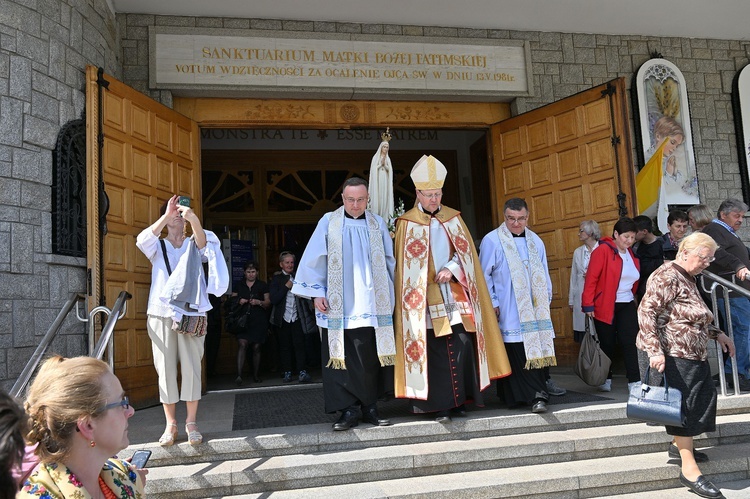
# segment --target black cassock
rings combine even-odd
[[[344,330],[344,352],[346,369],[334,369],[325,367],[329,360],[328,337],[328,328],[322,328],[321,352],[323,385],[326,414],[344,410],[349,407],[358,405],[367,406],[376,403],[379,399],[392,396],[394,391],[394,371],[393,366],[381,367],[378,357],[375,331],[373,327],[365,327]]]

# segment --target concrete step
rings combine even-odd
[[[671,499],[696,499],[697,496],[688,489],[682,486],[679,488],[674,488],[629,494],[624,494],[613,496],[601,496],[604,497],[611,497],[615,499],[664,499],[665,497]],[[715,484],[721,488],[722,493],[726,499],[750,499],[750,479],[745,480],[727,481],[722,482],[714,481]],[[709,477],[713,480],[713,477]]]
[[[506,469],[601,459],[644,453],[655,453],[663,464],[667,459],[666,448],[670,439],[661,428],[632,423],[610,426],[566,428],[488,436],[472,436],[460,431],[450,439],[414,443],[409,441],[409,431],[405,431],[401,443],[383,446],[328,450],[247,458],[213,459],[186,464],[150,467],[147,490],[150,497],[172,496],[177,493],[181,497],[202,497],[225,494],[224,489],[230,484],[231,493],[254,493],[314,487],[330,487],[348,483],[373,482],[450,474],[462,474],[479,470]],[[717,431],[697,440],[699,447],[750,440],[750,422],[745,414],[719,415]],[[431,432],[450,431],[451,426],[431,422]],[[214,442],[217,447],[230,447],[240,441]],[[362,430],[364,435],[397,427]],[[475,421],[465,421],[463,425],[481,424],[479,419]],[[523,415],[520,419],[541,417],[536,415]],[[559,426],[559,421],[551,421],[550,426]],[[329,430],[325,435],[337,435]]]
[[[643,492],[661,490],[661,497],[673,497],[664,493],[664,489],[682,491],[678,480],[679,466],[666,463],[662,452],[563,462],[476,471],[405,478],[377,480],[361,483],[308,488],[273,492],[273,499],[309,499],[313,498],[348,499],[355,497],[359,499],[400,498],[408,499],[463,498],[503,498],[520,497],[536,499],[559,499],[611,497],[621,494],[635,494],[631,497],[642,497]],[[747,444],[734,444],[706,450],[712,460],[701,465],[701,470],[720,487],[727,483],[747,480],[750,476],[750,467]],[[225,498],[229,494],[252,499],[267,498],[269,493],[246,493],[240,483],[226,483],[220,492]],[[218,489],[210,494],[183,497],[221,497]]]
[[[448,425],[439,424],[430,419],[397,418],[391,427],[374,427],[364,424],[345,432],[333,432],[330,425],[322,424],[218,433],[213,433],[202,445],[194,447],[183,441],[169,448],[162,448],[156,442],[134,445],[123,451],[122,456],[127,457],[137,449],[145,448],[153,452],[149,465],[150,469],[162,466],[265,457],[293,454],[326,452],[407,444],[473,439],[485,437],[619,425],[632,424],[625,416],[625,403],[619,402],[588,406],[553,406],[553,411],[543,414],[532,414],[525,410],[511,410],[503,409],[471,411],[468,418],[456,418]],[[750,394],[719,398],[716,414],[723,415],[750,413]],[[211,428],[200,427],[208,434]]]

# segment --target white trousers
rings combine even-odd
[[[153,360],[158,376],[160,402],[164,404],[173,404],[179,401],[195,401],[201,399],[201,361],[204,351],[205,336],[199,338],[192,336],[181,334],[172,329],[172,319],[167,317],[159,317],[149,315],[147,321],[147,330],[152,343]],[[179,361],[181,376],[181,388],[178,393],[177,380],[177,365]]]

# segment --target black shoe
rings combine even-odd
[[[685,477],[681,472],[679,478],[679,479],[682,484],[687,487],[700,497],[715,499],[718,498],[724,498],[724,497],[720,490],[709,480],[702,475],[699,476],[695,482],[692,482]]]
[[[463,403],[461,406],[455,407],[450,410],[450,412],[452,416],[465,417],[466,415],[465,405]]]
[[[545,401],[540,400],[536,402],[532,405],[531,412],[533,413],[543,413],[547,412],[547,405]]]
[[[283,377],[283,381],[284,383],[288,383],[292,382],[292,376],[291,372],[285,372]]]
[[[305,370],[301,370],[298,377],[299,383],[308,383],[312,382],[312,378]]]
[[[439,423],[446,424],[451,422],[450,411],[441,411],[437,413],[436,412],[436,416],[435,421]]]
[[[681,458],[678,447],[673,443],[671,443],[668,450],[668,455],[670,459],[675,459],[681,461]],[[693,453],[696,463],[700,463],[707,462],[709,459],[708,455],[703,452],[693,449]]]
[[[362,421],[371,424],[375,426],[389,426],[393,423],[388,419],[381,419],[378,414],[376,406],[374,404],[368,408],[363,410]]]
[[[345,431],[349,429],[358,425],[360,416],[360,412],[351,409],[347,409],[342,412],[340,417],[333,425],[333,431]]]

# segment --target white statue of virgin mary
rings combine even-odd
[[[394,211],[393,172],[391,161],[388,154],[389,150],[389,142],[391,135],[388,128],[386,132],[381,135],[382,141],[371,161],[369,180],[370,211],[379,215],[388,223]]]

